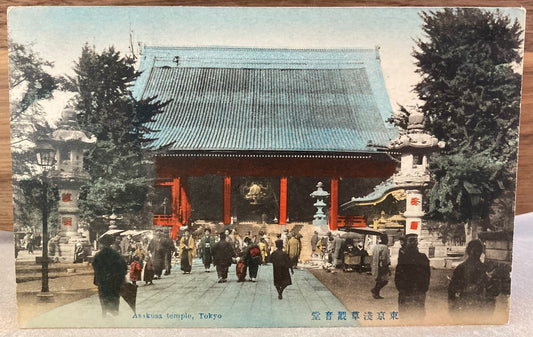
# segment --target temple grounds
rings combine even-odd
[[[258,282],[237,283],[234,265],[230,270],[230,277],[227,283],[218,284],[215,271],[208,273],[204,272],[199,259],[195,259],[192,273],[184,276],[179,270],[179,265],[174,267],[172,274],[154,281],[154,285],[146,286],[141,285],[138,289],[136,314],[135,314],[121,298],[120,312],[118,316],[102,319],[98,297],[88,292],[83,292],[89,297],[79,300],[73,296],[73,302],[67,304],[57,303],[66,300],[61,296],[55,296],[53,300],[58,306],[50,310],[45,303],[43,309],[49,310],[24,322],[20,321],[21,326],[28,327],[210,327],[277,327],[322,326],[357,326],[359,322],[350,318],[344,305],[307,270],[295,270],[293,277],[293,285],[285,289],[283,301],[277,298],[277,293],[273,285],[271,265],[261,267],[258,276]],[[66,276],[50,279],[50,287],[52,294],[65,292],[76,283],[92,282],[92,275],[85,275],[83,281],[72,276]],[[31,306],[43,306],[35,299],[30,301],[31,292],[23,294],[25,285],[18,288],[18,298],[26,301],[19,303],[21,318],[33,316]],[[313,312],[335,312],[347,312],[346,320],[314,320]]]
[[[369,290],[373,285],[372,276],[365,273],[346,273],[339,269],[329,272],[309,264],[302,264],[293,276],[293,285],[286,289],[283,300],[279,300],[273,286],[271,265],[261,266],[257,283],[237,283],[233,265],[230,271],[229,283],[217,284],[216,272],[205,273],[199,259],[195,259],[192,275],[183,275],[179,270],[179,265],[174,266],[172,274],[154,282],[154,286],[144,286],[142,281],[138,291],[136,315],[121,298],[121,312],[118,317],[101,319],[97,288],[92,284],[93,275],[91,265],[71,265],[61,262],[61,268],[51,272],[50,290],[54,295],[50,302],[39,302],[36,296],[40,288],[40,279],[28,279],[18,284],[17,293],[20,325],[28,327],[143,327],[277,327],[320,326],[385,326],[405,324],[400,315],[397,320],[391,317],[397,312],[397,295],[392,276],[389,284],[382,290],[383,300],[373,300]],[[448,269],[432,269],[431,283],[426,302],[427,315],[425,319],[410,324],[450,324],[450,318],[447,312],[446,290],[452,271]],[[497,300],[497,311],[500,320],[504,319],[508,297],[500,295]],[[76,268],[76,272],[66,272],[67,266]],[[352,319],[356,311],[358,320]]]

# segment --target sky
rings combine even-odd
[[[13,41],[24,44],[33,42],[33,48],[42,58],[54,62],[53,74],[73,74],[72,69],[80,55],[82,47],[87,43],[96,47],[98,52],[112,45],[123,53],[129,53],[130,32],[135,43],[152,46],[228,46],[294,48],[374,48],[379,45],[384,77],[393,109],[397,109],[398,104],[413,106],[417,104],[416,96],[411,90],[419,80],[412,55],[417,39],[424,38],[421,29],[423,23],[419,13],[430,8],[363,8],[286,8],[190,7],[11,7],[8,13],[8,35]],[[503,13],[519,20],[524,28],[525,13],[520,8],[506,8]],[[58,112],[63,104],[60,94],[49,109]]]

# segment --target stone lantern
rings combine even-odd
[[[314,226],[318,226],[327,225],[328,223],[326,216],[322,209],[326,206],[325,199],[329,197],[330,194],[322,189],[324,183],[320,182],[316,185],[317,189],[309,195],[314,199],[318,199],[313,205],[317,208],[316,214],[312,217],[314,217],[313,224]]]
[[[56,151],[55,156],[55,166],[53,170],[50,174],[50,178],[57,185],[60,196],[58,211],[59,215],[61,244],[69,246],[64,248],[68,251],[73,248],[74,244],[78,242],[88,243],[88,239],[82,238],[78,231],[79,217],[78,199],[79,197],[80,187],[88,181],[89,175],[83,168],[83,161],[84,153],[96,143],[96,137],[92,136],[87,136],[78,125],[75,110],[67,108],[62,112],[58,127],[52,134],[50,138],[50,142]]]
[[[111,215],[104,215],[103,218],[107,220],[108,220],[109,223],[108,230],[116,230],[118,229],[117,222],[118,220],[122,220],[124,218],[116,215],[114,210],[113,210]]]
[[[405,234],[416,234],[420,237],[422,230],[422,218],[425,214],[422,207],[423,201],[423,189],[430,184],[431,178],[428,168],[428,155],[445,147],[445,143],[431,135],[424,130],[424,115],[418,111],[410,113],[407,130],[389,144],[389,149],[392,152],[399,152],[401,156],[400,170],[393,177],[394,184],[398,187],[404,189],[406,194],[406,210],[404,214],[406,222]]]

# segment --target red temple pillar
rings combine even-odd
[[[180,190],[180,177],[176,178],[172,178],[171,190],[171,212],[172,218],[179,218],[180,208],[180,199],[181,195]]]
[[[183,225],[187,225],[189,221],[191,213],[191,207],[189,199],[188,190],[186,182],[186,180],[185,180],[181,183],[180,190],[180,215],[181,221]]]
[[[173,178],[171,184],[171,221],[172,225],[171,232],[171,236],[173,240],[177,239],[179,233],[179,229],[181,226],[181,222],[179,222],[180,202],[181,193],[180,192],[180,177],[176,178]]]
[[[287,177],[283,176],[285,177],[281,177],[280,182],[280,203],[279,208],[280,212],[279,217],[279,224],[282,225],[286,225],[287,219]]]
[[[338,179],[339,178],[335,177],[331,179],[331,193],[330,198],[331,204],[330,209],[329,224],[330,230],[337,230],[338,212]]]
[[[231,177],[229,176],[225,176],[224,178],[223,199],[223,225],[227,225],[231,224]]]

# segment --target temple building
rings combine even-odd
[[[171,102],[149,127],[157,132],[149,136],[156,139],[151,145],[156,151],[156,187],[158,198],[153,224],[171,226],[175,229],[190,222],[191,218],[208,217],[228,225],[236,218],[252,217],[277,220],[282,227],[289,219],[305,219],[310,223],[316,210],[309,195],[320,180],[329,193],[328,219],[330,230],[336,230],[339,219],[339,200],[346,200],[356,193],[352,190],[360,181],[370,178],[373,186],[393,175],[398,165],[386,152],[388,144],[399,135],[397,129],[386,121],[393,115],[383,76],[378,49],[276,49],[217,47],[145,47],[140,64],[141,75],[133,88],[134,96],[139,99],[157,96],[158,100]]]

